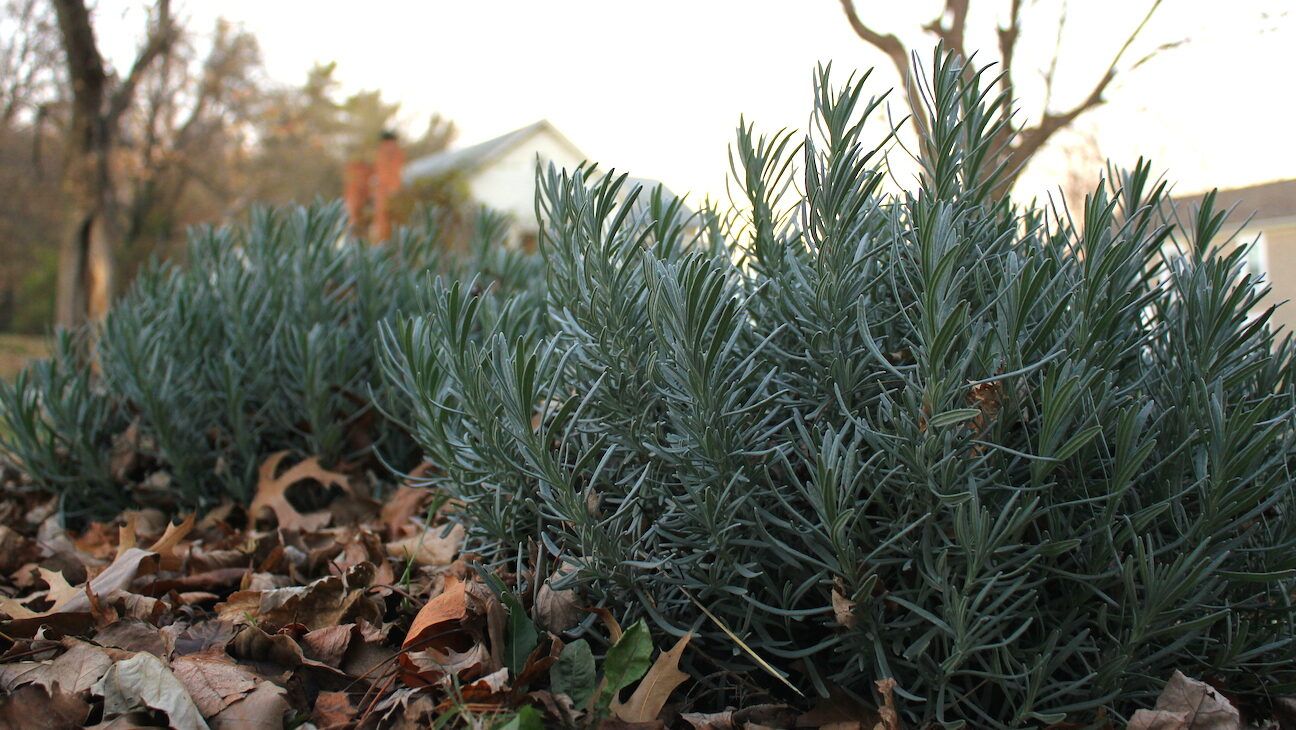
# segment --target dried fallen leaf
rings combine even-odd
[[[222,711],[228,706],[244,697],[256,688],[255,676],[235,663],[223,651],[210,651],[178,657],[172,661],[171,668],[175,677],[184,687],[204,717],[210,717]]]
[[[668,651],[661,653],[638,685],[628,701],[623,704],[614,698],[612,707],[617,717],[626,722],[633,723],[649,722],[657,719],[670,695],[678,686],[688,679],[688,675],[677,668],[680,658],[692,635],[688,632]]]
[[[443,526],[425,528],[420,534],[413,535],[397,541],[386,544],[385,549],[388,556],[404,560],[410,560],[419,565],[448,565],[454,561],[463,542],[465,531],[462,525],[456,523],[446,533]]]
[[[750,706],[740,709],[731,709],[716,713],[683,713],[680,718],[686,722],[695,730],[748,730],[752,728],[773,728],[794,727],[796,719],[795,713],[786,705],[767,704]]]
[[[89,612],[91,608],[89,595],[102,596],[127,588],[137,576],[155,572],[159,563],[157,553],[133,547],[126,550],[96,577],[87,584],[88,592],[84,587],[72,592],[65,590],[66,580],[58,588],[59,598],[50,609],[39,612],[32,611],[15,599],[0,599],[0,610],[15,619],[34,618],[63,613]]]
[[[57,688],[61,691],[78,695],[94,686],[114,662],[103,649],[83,641],[65,640],[68,650],[53,660],[41,662],[32,662],[0,674],[0,684],[7,691],[29,684],[37,684],[52,692]],[[11,665],[4,665],[0,669],[8,670]]]
[[[97,560],[106,561],[116,554],[114,529],[108,523],[92,522],[73,542],[77,550]]]
[[[557,590],[552,587],[553,583],[575,571],[568,566],[563,566],[554,572],[538,591],[533,612],[538,625],[556,634],[572,629],[579,623],[583,613],[577,591],[573,587]]]
[[[467,615],[466,583],[450,575],[442,592],[423,606],[415,617],[402,645],[402,649],[420,648],[426,645],[427,640],[435,637],[436,632],[448,625],[463,620]]]
[[[80,588],[72,585],[66,580],[61,572],[48,570],[40,567],[39,572],[41,577],[46,583],[48,587],[45,598],[55,606],[62,605],[75,596],[83,592]]]
[[[437,682],[450,675],[466,681],[498,668],[486,648],[483,630],[491,593],[480,581],[466,581],[448,573],[443,591],[427,603],[416,616],[402,644],[401,664],[405,683],[416,686]]]
[[[466,702],[481,703],[489,702],[494,703],[502,702],[503,698],[499,696],[509,690],[509,672],[507,668],[501,668],[496,671],[480,678],[462,687],[461,692],[461,699]]]
[[[619,641],[623,633],[622,629],[615,617],[610,610],[602,607],[586,607],[586,611],[597,615],[603,622],[608,631],[610,642],[614,644]]]
[[[373,620],[379,610],[365,599],[364,593],[373,580],[375,568],[371,563],[361,563],[344,574],[330,576],[316,580],[305,586],[295,586],[262,591],[245,590],[236,592],[225,602],[217,605],[215,610],[221,618],[234,623],[255,623],[260,626],[276,629],[298,622],[311,630],[335,626],[344,621],[359,617]]]
[[[269,509],[275,516],[279,527],[283,529],[314,530],[324,527],[332,520],[332,514],[327,511],[305,515],[301,514],[287,499],[287,489],[303,480],[312,479],[327,488],[337,487],[347,492],[352,493],[348,478],[343,474],[324,469],[315,457],[300,462],[276,477],[279,467],[289,452],[281,451],[269,456],[259,469],[259,480],[254,497],[248,508],[249,515],[254,519],[265,509]]]
[[[164,659],[169,653],[166,640],[158,628],[142,620],[127,618],[121,620],[102,629],[94,636],[94,641],[101,646],[131,651],[145,651]]]
[[[339,666],[345,656],[356,629],[355,624],[348,623],[314,630],[310,631],[302,637],[300,643],[306,657],[335,667]]]
[[[255,690],[242,699],[233,703],[212,718],[212,730],[283,730],[285,716],[291,709],[284,695],[286,690],[270,682],[263,681],[258,684]]]
[[[410,472],[406,483],[399,486],[393,494],[385,499],[380,515],[390,540],[404,536],[407,532],[407,528],[412,527],[413,518],[423,511],[424,506],[434,493],[426,488],[414,486],[433,465],[425,460]]]
[[[216,647],[222,650],[233,640],[238,631],[237,627],[228,622],[217,620],[211,620],[182,628],[174,634],[173,646],[176,655],[181,655],[197,653]]]
[[[1182,711],[1169,711],[1140,709],[1134,713],[1127,726],[1127,730],[1189,730],[1189,713]]]
[[[0,727],[21,728],[28,730],[63,730],[82,726],[90,711],[89,703],[75,694],[58,689],[48,690],[38,685],[28,685],[13,692],[0,695]]]
[[[452,648],[440,649],[426,649],[407,652],[401,656],[402,665],[410,670],[405,676],[406,683],[415,686],[437,683],[452,676],[462,680],[470,680],[482,675],[485,669],[491,665],[489,653],[482,644],[474,644],[461,652]]]
[[[164,713],[168,718],[171,726],[177,730],[206,730],[208,726],[184,687],[161,660],[147,653],[139,653],[113,664],[91,691],[104,698],[103,711],[106,720],[140,710],[150,709]]]
[[[831,594],[831,602],[836,622],[839,625],[846,628],[853,628],[856,623],[856,618],[854,614],[855,602],[844,595],[838,588],[834,587]]]
[[[179,570],[181,563],[181,558],[175,554],[176,549],[184,538],[192,531],[195,521],[195,514],[191,513],[178,524],[168,523],[162,536],[150,547],[149,551],[155,553],[159,556],[161,570]]]
[[[1239,711],[1215,689],[1206,683],[1188,677],[1176,670],[1159,696],[1154,709],[1165,712],[1187,712],[1187,727],[1191,730],[1241,730],[1242,724]]]
[[[320,692],[312,709],[312,719],[319,730],[342,730],[350,727],[355,719],[356,710],[347,693],[340,692]]]
[[[278,669],[291,669],[301,666],[304,660],[304,655],[299,645],[290,636],[283,634],[268,634],[256,626],[247,626],[232,639],[227,646],[227,652],[241,662],[252,663],[260,674],[274,673]]]
[[[900,719],[894,701],[894,689],[897,683],[891,677],[875,681],[876,688],[883,701],[882,706],[878,709],[879,721],[875,726],[873,730],[902,730]]]

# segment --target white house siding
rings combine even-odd
[[[469,192],[474,201],[511,216],[519,233],[534,233],[537,229],[534,212],[536,157],[545,165],[551,162],[571,170],[583,161],[569,146],[547,130],[540,131],[476,171],[468,179]]]

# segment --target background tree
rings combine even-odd
[[[171,17],[169,0],[159,0],[152,10],[144,41],[126,76],[118,78],[104,60],[97,44],[90,11],[84,0],[53,0],[66,62],[66,71],[71,93],[66,145],[64,179],[69,209],[67,228],[60,251],[56,303],[56,322],[66,328],[103,315],[111,300],[114,282],[116,249],[119,235],[115,218],[117,198],[113,161],[121,120],[133,101],[141,81],[152,65],[171,48],[177,33]]]
[[[182,33],[143,81],[140,100],[125,121],[121,143],[126,152],[121,161],[131,182],[124,204],[121,261],[124,278],[131,278],[139,263],[151,256],[176,254],[185,228],[196,223],[227,219],[248,204],[245,175],[251,140],[255,137],[255,116],[261,102],[259,47],[254,36],[223,20],[217,20],[204,55],[193,33]]]
[[[1083,98],[1069,106],[1054,106],[1054,83],[1059,60],[1058,43],[1044,73],[1044,96],[1041,110],[1034,114],[1015,114],[995,141],[1007,171],[1002,186],[1009,189],[1030,160],[1058,132],[1072,125],[1080,116],[1108,101],[1105,95],[1117,76],[1133,71],[1159,53],[1182,44],[1183,40],[1163,43],[1133,62],[1127,60],[1131,48],[1162,4],[1162,0],[1152,0],[1147,10],[1100,72],[1094,84]],[[1018,48],[1023,33],[1055,33],[1060,40],[1066,21],[1066,6],[1061,7],[1056,28],[1026,28],[1023,23],[1024,0],[1008,0],[1007,21],[994,27],[999,56],[996,60],[979,51],[976,56],[977,65],[983,68],[991,62],[997,62],[998,90],[1009,103],[1016,104],[1020,98],[1015,75]],[[859,37],[884,53],[899,73],[911,113],[910,120],[917,131],[927,122],[920,88],[911,82],[914,50],[895,34],[876,30],[858,10],[854,0],[839,0],[850,25]],[[949,49],[966,58],[970,54],[966,42],[971,0],[945,0],[939,15],[922,26],[922,31]]]
[[[38,307],[30,307],[26,290],[52,290],[55,253],[48,243],[57,239],[61,220],[61,196],[56,154],[57,140],[52,137],[48,118],[59,106],[61,54],[53,12],[47,0],[8,0],[0,4],[0,189],[6,192],[0,199],[0,329],[29,329],[49,320],[50,308],[37,296]]]
[[[314,65],[302,86],[276,89],[266,92],[257,123],[258,140],[251,164],[249,188],[254,199],[268,203],[309,202],[315,197],[336,198],[342,194],[343,172],[346,161],[371,157],[383,134],[400,128],[400,104],[383,99],[379,90],[363,90],[341,99],[336,63]],[[434,114],[421,135],[402,142],[408,160],[445,149],[455,137],[454,123]]]
[[[238,25],[218,20],[210,30],[197,31],[175,16],[165,0],[151,0],[139,50],[125,73],[118,75],[96,45],[94,8],[79,0],[0,0],[0,188],[7,194],[0,198],[0,331],[44,332],[50,324],[75,325],[103,310],[114,288],[121,289],[148,258],[182,255],[186,228],[197,223],[236,221],[254,203],[308,202],[339,197],[346,161],[371,156],[382,133],[405,127],[398,104],[373,91],[342,94],[333,63],[316,66],[301,85],[275,85],[266,78],[256,38]],[[443,150],[454,137],[454,124],[436,115],[404,143],[408,158]],[[454,198],[444,187],[429,192],[434,203]]]

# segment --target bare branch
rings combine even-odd
[[[908,68],[908,51],[895,34],[883,34],[873,30],[863,23],[854,5],[853,0],[841,0],[841,4],[851,27],[859,37],[882,51],[890,58],[897,69]]]
[[[1059,15],[1055,41],[1054,52],[1044,76],[1045,91],[1043,107],[1046,111],[1051,105],[1055,84],[1056,72],[1059,59],[1062,40],[1068,17],[1068,4],[1064,1]]]
[[[937,36],[947,50],[953,50],[961,57],[966,58],[965,41],[966,24],[970,0],[947,0],[942,15],[923,27],[927,31]],[[944,24],[948,17],[949,25]]]
[[[167,52],[175,40],[178,32],[170,13],[170,0],[159,0],[154,25],[128,73],[112,96],[107,113],[107,118],[110,125],[114,123],[131,103],[136,90],[144,75],[155,60]]]
[[[1015,98],[1015,84],[1012,74],[1012,70],[1017,43],[1020,35],[1021,27],[1020,17],[1022,4],[1022,0],[1011,0],[1009,21],[1007,27],[997,27],[997,32],[1001,63],[1001,82],[1003,90],[1010,100]]]
[[[1161,54],[1178,48],[1189,43],[1191,39],[1186,37],[1175,41],[1163,43],[1147,53],[1132,65],[1129,70],[1132,71],[1142,66]]]
[[[841,5],[851,27],[860,38],[877,48],[887,55],[895,67],[905,88],[907,101],[911,111],[910,119],[919,134],[925,125],[925,108],[920,97],[915,88],[910,55],[903,43],[893,34],[884,34],[876,31],[866,25],[861,19],[852,0],[841,0]]]
[[[1043,116],[1035,126],[1021,130],[1016,143],[1010,152],[1008,169],[1018,173],[1029,159],[1058,131],[1068,126],[1084,113],[1106,102],[1104,94],[1118,74],[1120,61],[1144,29],[1163,1],[1154,0],[1147,13],[1126,39],[1109,64],[1101,78],[1083,100],[1064,112],[1054,113],[1045,110]]]

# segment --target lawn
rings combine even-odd
[[[38,335],[28,335],[4,333],[0,335],[0,378],[11,379],[23,367],[34,359],[42,357],[48,353],[49,343],[49,337]]]

